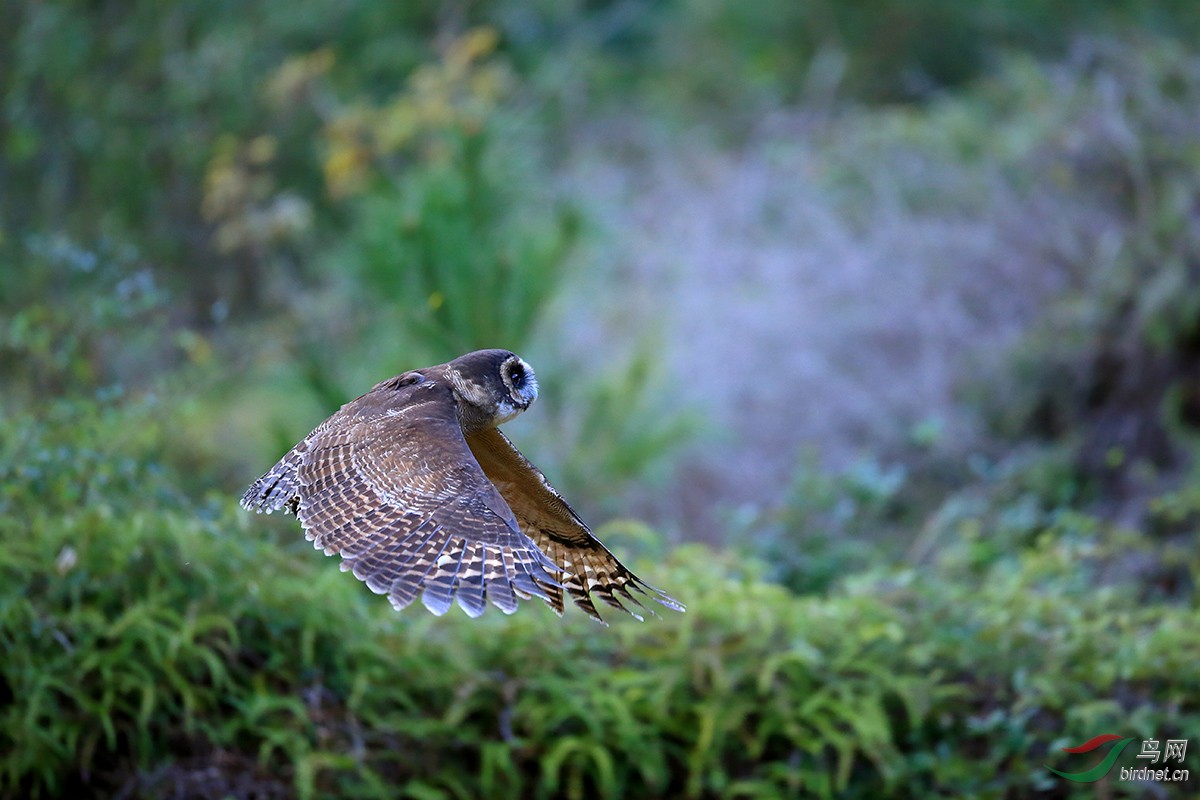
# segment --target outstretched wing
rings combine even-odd
[[[554,587],[548,589],[550,605],[561,615],[563,608],[562,587],[567,590],[576,604],[591,616],[603,622],[592,601],[593,593],[608,604],[641,619],[641,615],[620,601],[645,609],[630,590],[651,598],[671,609],[683,611],[684,606],[661,591],[645,583],[624,566],[599,541],[536,466],[529,462],[499,429],[492,428],[470,435],[467,443],[483,471],[507,502],[523,531],[563,571],[557,576],[562,588]]]
[[[344,407],[291,451],[246,493],[241,504],[256,511],[286,508],[295,512],[316,548],[342,556],[341,568],[367,583],[373,592],[386,595],[396,608],[405,608],[420,594],[423,604],[436,615],[444,614],[455,600],[472,617],[481,615],[488,600],[507,614],[516,610],[516,599],[537,596],[550,601],[559,584],[551,574],[558,570],[521,530],[511,510],[484,474],[464,439],[450,389],[437,381],[419,381],[385,384]]]

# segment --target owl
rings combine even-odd
[[[283,510],[296,515],[315,548],[343,557],[340,566],[402,610],[418,598],[439,617],[455,602],[472,618],[482,614],[488,601],[505,613],[515,612],[518,599],[540,598],[561,616],[565,592],[590,616],[603,623],[592,598],[643,619],[636,609],[647,610],[634,593],[681,612],[683,605],[638,578],[608,551],[547,479],[497,427],[526,410],[539,395],[533,368],[509,350],[474,351],[441,365],[410,371],[383,381],[321,423],[243,494],[241,506],[257,512]]]

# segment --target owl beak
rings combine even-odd
[[[531,392],[527,389],[520,389],[512,397],[513,405],[521,411],[527,410],[533,403],[537,396],[536,391]]]

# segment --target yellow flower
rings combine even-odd
[[[464,67],[492,53],[498,42],[498,35],[495,29],[488,27],[481,27],[470,30],[450,44],[445,57],[445,62],[452,67]]]
[[[298,102],[314,81],[326,73],[332,66],[335,60],[332,50],[326,47],[303,55],[287,59],[267,78],[264,84],[263,94],[267,102],[278,108],[284,108]]]
[[[326,183],[331,195],[335,197],[344,197],[356,193],[362,189],[367,177],[369,158],[365,148],[351,145],[332,148],[324,163],[324,172]]]

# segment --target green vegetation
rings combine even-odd
[[[1140,783],[1071,784],[1046,770],[1088,767],[1060,750],[1105,732],[1165,740],[1200,731],[1200,382],[1200,61],[1190,3],[996,3],[742,4],[732,2],[395,4],[134,3],[119,15],[101,5],[17,2],[0,34],[0,757],[0,797],[409,798],[1144,797]],[[962,404],[986,422],[984,438],[955,443],[932,418],[908,430],[907,443],[833,470],[806,456],[773,503],[722,510],[720,542],[665,544],[663,533],[630,518],[607,522],[598,534],[647,578],[688,604],[688,613],[601,628],[570,609],[562,620],[531,602],[513,616],[398,614],[305,543],[292,520],[249,516],[234,506],[244,485],[331,409],[383,376],[480,346],[511,346],[537,365],[544,392],[529,449],[566,493],[600,520],[635,508],[668,520],[696,444],[719,429],[669,393],[652,331],[605,339],[607,369],[584,378],[587,344],[606,335],[591,306],[632,304],[638,288],[605,253],[587,192],[565,187],[558,170],[580,128],[637,109],[661,134],[694,124],[739,142],[739,124],[783,102],[822,115],[812,134],[821,162],[808,177],[838,200],[837,213],[867,231],[883,173],[897,214],[926,221],[986,212],[983,187],[1002,186],[1024,213],[996,221],[997,260],[1054,261],[1066,278],[1014,349],[964,381]],[[718,358],[703,365],[697,389],[738,372]],[[1163,798],[1192,796],[1198,769],[1188,784],[1154,786]]]
[[[1133,730],[1183,738],[1200,723],[1200,611],[1182,604],[1139,603],[1137,582],[1111,579],[1104,573],[1154,549],[1141,537],[1064,510],[1026,546],[988,554],[978,520],[961,519],[962,543],[924,566],[861,572],[824,596],[798,596],[765,580],[755,563],[697,546],[680,547],[651,573],[690,601],[688,614],[601,629],[577,613],[560,620],[533,605],[508,618],[493,612],[480,621],[395,613],[316,554],[284,524],[270,535],[218,495],[195,501],[178,494],[176,478],[159,470],[153,450],[172,414],[140,403],[119,409],[78,401],[38,418],[11,418],[4,455],[0,685],[4,692],[0,780],[9,796],[71,796],[83,791],[206,796],[505,797],[707,797],[1027,796],[1062,789],[1040,767],[1059,758],[1053,750],[1108,730]],[[628,552],[648,545],[614,525],[600,533]],[[1184,564],[1191,574],[1199,567],[1194,550]]]

